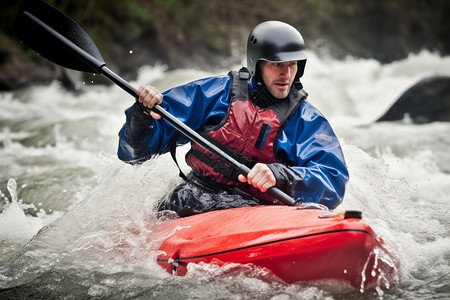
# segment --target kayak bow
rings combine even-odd
[[[337,215],[318,209],[300,209],[295,207],[277,206],[258,206],[215,211],[179,219],[162,224],[156,231],[169,236],[162,243],[159,249],[163,254],[158,255],[157,262],[168,272],[178,275],[185,275],[188,271],[188,265],[202,262],[222,266],[230,263],[249,264],[269,271],[273,279],[288,283],[301,282],[335,281],[347,284],[355,288],[369,289],[381,286],[388,287],[397,281],[397,263],[371,228],[361,220],[360,215],[350,213]]]

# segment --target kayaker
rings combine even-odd
[[[118,155],[121,160],[132,164],[140,163],[190,141],[186,137],[177,135],[175,129],[153,112],[149,115],[143,110],[143,106],[150,108],[157,104],[217,145],[251,169],[247,177],[239,174],[195,143],[186,155],[186,162],[192,169],[183,183],[175,189],[170,199],[161,203],[158,210],[173,210],[181,217],[213,210],[236,207],[275,204],[273,200],[266,192],[268,188],[275,186],[290,195],[300,203],[318,203],[332,209],[341,203],[349,176],[339,141],[326,118],[309,102],[300,80],[304,72],[307,57],[303,39],[299,31],[287,23],[276,21],[267,21],[256,26],[250,33],[247,44],[247,68],[224,75],[206,78],[173,88],[163,93],[149,85],[140,87],[137,92],[139,101],[126,110],[126,122],[120,132]]]

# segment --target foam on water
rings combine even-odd
[[[263,274],[235,268],[223,269],[208,265],[191,266],[190,274],[184,278],[172,277],[159,268],[155,261],[157,244],[163,238],[152,233],[152,226],[159,222],[155,215],[156,201],[166,197],[180,181],[177,169],[169,155],[161,155],[137,167],[124,164],[116,159],[117,135],[124,121],[123,110],[133,103],[133,98],[115,86],[80,85],[78,93],[65,92],[56,82],[46,86],[36,86],[16,92],[0,94],[0,251],[0,288],[10,288],[23,296],[30,290],[43,297],[49,294],[45,287],[53,287],[52,297],[112,297],[126,298],[145,295],[154,297],[217,298],[316,299],[341,299],[360,296],[360,291],[349,291],[333,285],[317,285],[266,283]],[[310,55],[303,83],[310,95],[308,99],[328,117],[341,141],[351,177],[344,201],[335,211],[363,210],[363,217],[374,229],[400,261],[400,286],[368,293],[377,297],[396,299],[431,294],[444,298],[449,295],[450,253],[449,221],[445,214],[450,209],[450,159],[448,155],[450,126],[447,122],[418,125],[406,123],[372,123],[409,87],[424,77],[432,75],[450,75],[450,58],[441,58],[431,53],[424,52],[384,66],[373,60],[349,59],[345,61],[326,60]],[[193,70],[167,71],[164,66],[143,67],[134,86],[150,83],[162,89],[212,74]],[[178,152],[180,162],[187,147]]]

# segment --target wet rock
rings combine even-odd
[[[450,76],[435,76],[424,79],[417,83],[406,91],[383,116],[378,119],[377,122],[386,121],[398,121],[407,118],[409,119],[414,123],[422,124],[437,121],[446,122],[450,122]]]

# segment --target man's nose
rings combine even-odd
[[[282,65],[280,76],[280,77],[285,78],[290,78],[290,74],[291,70],[289,66],[290,65]]]

